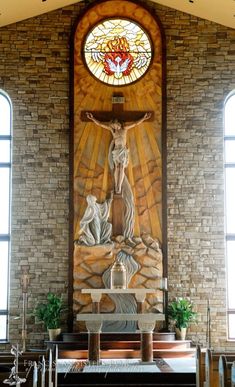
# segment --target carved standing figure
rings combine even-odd
[[[113,139],[112,157],[114,165],[114,173],[115,189],[115,193],[120,194],[122,190],[122,185],[125,173],[125,168],[127,167],[129,160],[128,150],[126,144],[127,140],[126,138],[128,130],[140,124],[151,117],[151,113],[147,113],[140,119],[128,125],[122,123],[116,119],[112,120],[109,124],[106,124],[97,120],[92,113],[87,112],[86,114],[88,118],[96,124],[103,128],[108,130],[112,133]]]
[[[77,242],[90,246],[109,243],[111,242],[112,225],[108,221],[112,199],[112,197],[101,204],[97,203],[96,197],[92,195],[88,195],[86,199],[88,204],[84,214],[80,222],[80,230],[79,232],[80,236]]]

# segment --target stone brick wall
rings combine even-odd
[[[170,296],[189,296],[194,302],[199,315],[199,326],[192,326],[192,339],[205,342],[207,306],[207,300],[210,299],[212,340],[213,346],[222,348],[235,345],[226,341],[226,295],[224,245],[224,211],[223,168],[223,103],[229,92],[235,88],[234,72],[235,68],[235,31],[182,13],[161,9],[158,14],[163,23],[166,35],[167,57],[167,142],[168,160],[167,164],[168,180],[167,188],[168,196],[168,251]]]
[[[226,339],[224,238],[223,233],[223,102],[226,96],[235,86],[235,30],[148,2],[150,6],[159,17],[165,31],[167,56],[166,66],[167,78],[167,135],[168,244],[169,298],[176,296],[191,296],[199,313],[199,324],[191,327],[191,338],[205,342],[207,298],[210,298],[212,321],[212,344],[216,347],[229,347]],[[22,302],[19,295],[21,270],[25,268],[30,272],[29,311],[50,290],[61,293],[66,301],[68,285],[69,195],[69,43],[72,26],[84,7],[82,2],[72,6],[1,28],[0,33],[0,87],[8,93],[13,103],[14,120],[12,212],[12,249],[10,305],[10,341],[15,342],[20,339],[21,322],[12,318],[21,312]],[[46,336],[40,326],[34,326],[33,318],[28,316],[29,346],[39,345]]]
[[[21,321],[13,319],[22,311],[22,301],[19,296],[20,282],[20,274],[22,269],[28,270],[30,275],[29,308],[30,314],[38,300],[42,301],[49,290],[63,295],[67,303],[68,277],[69,198],[69,42],[72,25],[81,8],[79,4],[71,8],[64,9],[1,28],[0,33],[1,44],[0,69],[0,87],[6,91],[12,99],[13,107],[13,175],[12,198],[12,250],[11,273],[10,308],[11,313],[10,322],[10,340],[14,342],[21,334]],[[34,318],[29,316],[28,321],[28,326],[30,345],[38,345],[45,336],[41,335],[44,330],[42,326],[34,326]]]

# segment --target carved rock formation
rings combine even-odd
[[[92,311],[91,296],[80,293],[82,288],[106,288],[102,278],[104,273],[113,263],[116,255],[122,250],[127,256],[131,256],[139,266],[138,270],[131,279],[128,288],[159,288],[162,275],[162,253],[157,241],[152,238],[148,235],[144,235],[141,237],[133,237],[132,240],[125,240],[123,236],[119,236],[114,239],[112,244],[91,247],[87,246],[75,245],[74,250],[74,281],[73,304],[74,316],[78,313],[88,313]],[[163,296],[161,290],[156,293],[148,295],[144,306],[146,310],[157,310],[162,311],[163,303]],[[103,295],[101,302],[101,312],[114,312],[116,307],[112,299],[108,295]],[[84,330],[84,325],[78,323],[76,327],[79,330]]]

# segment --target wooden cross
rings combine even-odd
[[[108,122],[114,119],[117,119],[122,122],[129,122],[136,121],[142,118],[146,112],[147,111],[125,111],[124,109],[124,105],[125,99],[122,93],[114,93],[112,99],[112,110],[110,111],[82,111],[81,114],[81,120],[86,122],[90,121],[86,115],[87,112],[92,113],[94,117],[98,120],[102,122]],[[153,111],[148,111],[151,113],[151,117],[147,120],[145,121],[153,121],[154,115]]]

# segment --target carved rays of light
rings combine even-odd
[[[146,122],[138,127],[131,129],[128,134],[127,142],[130,154],[129,164],[126,170],[127,175],[132,188],[135,200],[135,235],[140,235],[143,231],[161,239],[161,152],[159,148],[157,138],[153,124]],[[111,139],[111,135],[109,131],[98,127],[90,122],[80,122],[79,127],[80,134],[77,135],[77,143],[75,146],[74,171],[75,181],[79,182],[75,186],[76,195],[79,203],[75,204],[76,221],[75,230],[75,236],[78,233],[80,220],[85,210],[86,204],[85,198],[89,194],[94,194],[97,198],[98,202],[103,202],[112,189],[113,180],[108,165],[108,150]],[[104,90],[100,90],[100,94],[105,93],[105,98],[102,99],[103,103],[93,107],[94,109],[101,110],[109,110],[110,107],[107,101],[110,101],[107,89],[104,85]],[[144,107],[133,95],[128,97],[132,100],[132,105],[125,108],[130,110],[137,106],[140,110],[144,111]]]

